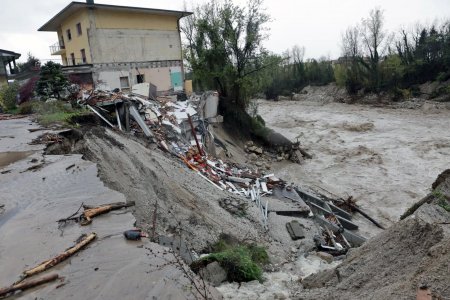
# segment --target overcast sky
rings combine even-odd
[[[266,48],[276,53],[281,53],[294,45],[304,46],[306,50],[305,58],[317,58],[321,56],[340,57],[340,35],[350,25],[354,25],[367,15],[372,8],[379,6],[385,11],[386,27],[393,32],[402,26],[411,26],[417,22],[430,23],[437,19],[441,20],[450,18],[450,0],[377,0],[371,1],[352,0],[265,0],[265,6],[272,19],[270,26],[270,37],[265,43]],[[26,59],[26,54],[29,52],[43,60],[60,57],[50,55],[48,46],[57,42],[56,33],[37,32],[37,29],[67,5],[71,1],[65,0],[0,0],[0,49],[11,50],[22,54],[21,60]],[[183,10],[183,0],[95,0],[96,3],[172,9]],[[194,1],[188,0],[188,3],[203,3],[207,0]],[[244,4],[246,0],[235,0],[235,2]]]

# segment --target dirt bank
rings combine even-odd
[[[135,214],[138,226],[149,232],[153,230],[155,207],[156,207],[156,233],[166,235],[181,233],[191,249],[200,252],[216,241],[221,233],[230,234],[241,240],[246,239],[260,241],[262,227],[259,220],[259,212],[256,207],[250,205],[244,218],[229,213],[219,205],[219,200],[226,198],[235,197],[231,194],[220,190],[206,181],[197,174],[186,168],[182,162],[156,149],[154,145],[101,128],[96,128],[84,134],[84,148],[83,153],[86,158],[97,163],[100,177],[107,186],[126,195],[127,200],[136,202]]]
[[[340,266],[335,269],[318,273],[306,278],[302,283],[305,289],[297,293],[300,299],[415,299],[419,287],[428,288],[434,299],[450,299],[450,280],[449,276],[450,246],[450,213],[433,201],[429,204],[424,204],[411,216],[378,235],[359,248],[352,251]],[[440,196],[450,200],[450,177],[447,175],[436,188],[440,191]]]
[[[358,105],[350,105],[339,103],[323,103],[308,101],[283,101],[279,102],[259,101],[259,112],[269,127],[281,133],[293,141],[298,138],[304,148],[313,155],[313,159],[307,161],[301,166],[283,162],[273,164],[273,168],[278,175],[288,181],[310,186],[320,186],[342,197],[352,195],[363,209],[387,226],[392,225],[411,204],[425,196],[436,176],[446,168],[450,162],[450,139],[447,132],[450,127],[450,111],[433,109],[409,110],[403,109],[380,108]],[[369,223],[359,222],[362,235],[372,236],[381,231]]]

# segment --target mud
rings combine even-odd
[[[21,151],[17,151],[15,152],[6,152],[0,153],[0,168],[2,168],[17,161],[21,160],[29,156],[34,152],[32,151],[25,151],[19,152]]]
[[[67,217],[76,211],[82,203],[92,205],[115,202],[126,201],[124,195],[105,186],[98,177],[98,169],[94,163],[84,160],[80,154],[53,155],[44,155],[44,145],[29,145],[30,142],[41,134],[27,132],[31,125],[28,119],[0,121],[0,131],[16,136],[7,143],[0,143],[0,151],[34,151],[27,159],[18,160],[7,167],[11,172],[0,175],[0,221],[0,287],[8,286],[18,279],[22,271],[53,257],[71,246],[80,235],[85,233],[96,232],[98,237],[94,242],[66,261],[52,268],[47,273],[57,273],[64,279],[22,293],[12,298],[35,299],[196,299],[195,292],[191,282],[180,269],[182,265],[175,262],[174,256],[167,249],[144,238],[136,242],[126,241],[123,236],[123,232],[134,227],[135,219],[130,210],[115,211],[98,217],[88,227],[70,223],[61,231],[56,220]],[[34,172],[21,172],[35,162],[45,160],[45,165]],[[218,293],[211,287],[211,297],[218,298]],[[73,137],[69,145],[77,139]]]
[[[363,210],[386,226],[392,225],[407,208],[427,194],[433,181],[450,164],[450,138],[447,131],[450,126],[450,111],[427,108],[416,110],[384,108],[360,105],[349,105],[341,103],[330,103],[306,101],[283,101],[279,102],[259,101],[259,114],[264,118],[267,126],[294,141],[298,138],[302,147],[315,157],[300,166],[285,162],[276,163],[272,166],[276,174],[285,180],[314,188],[321,187],[344,198],[352,195]],[[370,237],[381,231],[356,214],[356,221],[361,228],[360,233]]]

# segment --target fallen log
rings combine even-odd
[[[17,283],[5,288],[0,288],[0,297],[4,297],[9,295],[17,291],[22,291],[53,281],[59,278],[59,274],[50,274],[38,279],[26,281],[26,282]]]
[[[134,205],[136,203],[132,202],[127,203],[123,202],[118,202],[116,203],[106,204],[95,207],[87,205],[83,205],[84,211],[80,218],[81,220],[80,224],[83,226],[87,225],[91,223],[93,218],[99,215],[107,213],[113,210],[117,210],[123,208],[129,207]]]
[[[87,236],[83,237],[78,243],[73,246],[57,256],[49,260],[43,262],[37,266],[31,269],[24,271],[21,276],[21,279],[14,284],[17,284],[24,280],[24,279],[43,272],[58,264],[71,256],[83,248],[91,242],[97,237],[96,233],[92,233]]]

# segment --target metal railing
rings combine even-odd
[[[71,59],[73,58],[69,57],[68,56],[67,61],[63,61],[63,65],[66,66],[72,66],[83,65],[88,64],[87,59],[77,58]]]
[[[52,55],[56,55],[61,54],[62,51],[65,50],[65,46],[64,45],[59,43],[60,42],[58,42],[54,44],[49,47],[50,49],[51,56]]]

